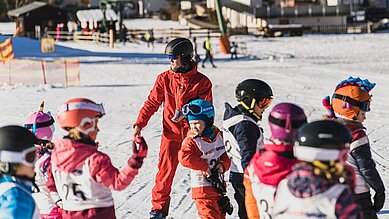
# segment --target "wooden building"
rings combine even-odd
[[[44,35],[45,31],[55,31],[58,25],[62,27],[62,28],[66,28],[68,20],[68,15],[66,11],[57,7],[50,5],[45,2],[34,1],[34,2],[16,9],[12,10],[7,13],[9,16],[14,18],[16,22],[16,30],[18,36],[22,36],[34,38],[39,38]]]

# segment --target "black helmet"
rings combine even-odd
[[[37,143],[37,139],[34,134],[27,129],[20,126],[5,126],[0,129],[0,171],[7,173],[9,170],[8,165],[4,164],[15,163],[22,163],[26,165],[33,166],[35,161],[35,144]]]
[[[255,79],[247,79],[238,84],[235,91],[236,98],[239,102],[243,102],[246,106],[250,106],[250,110],[254,107],[251,107],[253,99],[254,99],[256,104],[264,98],[272,98],[273,94],[271,87],[265,82],[261,80]]]
[[[168,55],[174,55],[184,57],[182,58],[190,56],[193,53],[194,52],[192,43],[189,39],[185,38],[176,38],[168,43],[165,49],[165,54]]]
[[[340,151],[349,147],[348,143],[350,143],[352,139],[352,136],[350,132],[345,126],[338,122],[333,120],[320,120],[309,123],[301,128],[298,133],[298,146],[294,147],[294,154],[297,159],[304,161],[311,162],[316,160],[323,161],[339,160],[341,155]]]

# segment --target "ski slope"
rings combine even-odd
[[[377,167],[384,181],[389,183],[389,149],[389,114],[387,109],[389,101],[389,64],[387,56],[389,52],[389,34],[359,34],[357,35],[310,35],[294,38],[270,38],[266,39],[247,36],[231,37],[242,47],[245,42],[248,54],[231,61],[228,56],[220,53],[215,39],[212,46],[216,49],[215,63],[219,68],[211,68],[210,63],[206,63],[206,67],[198,70],[210,78],[213,83],[214,102],[216,109],[216,125],[220,126],[224,108],[224,102],[235,104],[234,91],[236,84],[247,78],[256,78],[264,80],[270,84],[274,92],[274,101],[272,105],[285,101],[295,103],[303,107],[310,121],[320,119],[325,112],[321,104],[322,98],[331,94],[338,82],[350,76],[358,76],[377,83],[373,91],[372,111],[367,114],[366,126]],[[113,163],[118,167],[123,166],[131,154],[132,126],[143,103],[153,85],[157,75],[168,68],[168,59],[163,54],[165,44],[156,43],[153,53],[148,49],[145,43],[121,45],[117,44],[114,49],[103,45],[70,42],[56,44],[64,56],[79,56],[81,60],[80,70],[81,74],[81,86],[67,88],[53,85],[44,85],[28,87],[21,85],[0,87],[0,126],[12,124],[23,124],[28,113],[37,109],[41,100],[45,100],[47,110],[55,111],[57,106],[67,99],[77,97],[85,97],[104,104],[107,115],[100,120],[99,125],[101,130],[98,136],[100,150],[110,155]],[[143,134],[149,145],[149,153],[139,174],[130,186],[123,191],[113,193],[115,201],[117,218],[147,218],[151,207],[151,193],[157,168],[162,114],[161,108],[151,119]],[[173,186],[169,218],[179,219],[184,218],[197,218],[197,211],[191,195],[189,171],[180,166],[177,171]],[[18,48],[15,52],[15,57],[40,59],[44,57],[36,51],[30,51],[28,46]],[[379,218],[388,218],[389,201],[386,201],[383,213]],[[55,138],[60,138],[64,133],[56,123]],[[262,122],[266,137],[269,133],[266,118]],[[228,218],[238,218],[236,212]],[[233,199],[231,187],[228,195]],[[157,26],[165,26],[161,20]],[[200,55],[202,49],[199,43]],[[0,62],[0,68],[5,67]]]

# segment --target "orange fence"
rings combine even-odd
[[[55,61],[38,61],[30,60],[14,59],[5,64],[0,64],[0,84],[6,83],[11,84],[37,85],[42,84],[62,84],[65,86],[74,86],[79,84],[80,78],[80,63],[79,59],[54,60]]]

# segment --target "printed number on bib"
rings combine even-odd
[[[265,215],[260,215],[265,217],[263,218],[265,219],[272,219],[272,218],[269,212],[269,205],[267,201],[263,199],[260,200],[260,205]]]
[[[86,196],[85,196],[84,192],[79,189],[80,185],[81,184],[74,183],[69,185],[65,184],[63,186],[63,190],[65,193],[65,197],[63,197],[67,200],[69,200],[69,196],[73,196],[77,199],[79,198],[83,200],[87,200]]]

